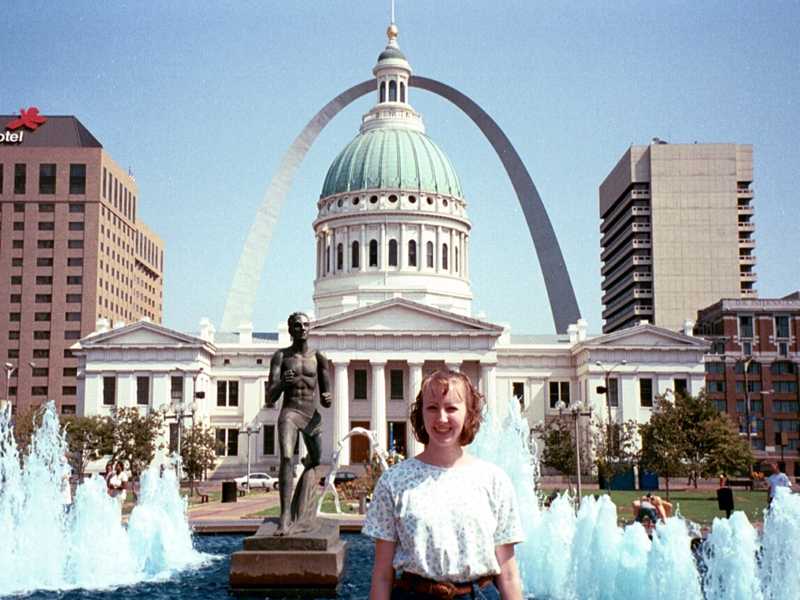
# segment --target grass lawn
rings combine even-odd
[[[725,513],[717,508],[716,490],[690,490],[670,492],[669,500],[673,505],[673,512],[681,514],[684,518],[703,525],[710,525],[715,517],[724,517]],[[763,511],[766,506],[766,490],[751,491],[734,489],[734,505],[736,511],[744,511],[751,523],[758,521],[763,521]],[[632,501],[638,499],[644,494],[640,491],[611,491],[611,500],[617,505],[619,521],[630,522],[633,518],[631,506]],[[666,500],[666,494],[664,490],[654,492],[662,498]],[[583,496],[598,493],[594,490],[583,491]]]
[[[247,515],[248,518],[269,517],[277,517],[280,513],[280,509],[279,504],[266,509]],[[336,512],[335,508],[334,497],[332,493],[327,492],[322,505],[322,513],[334,513]],[[340,506],[343,514],[357,514],[357,507],[353,507],[340,496]]]

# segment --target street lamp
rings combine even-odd
[[[627,360],[623,359],[607,369],[602,361],[599,360],[595,361],[595,365],[601,368],[604,373],[604,386],[598,386],[596,390],[599,394],[605,394],[608,420],[607,450],[609,454],[613,446],[613,437],[611,408],[610,391],[610,375],[616,368],[627,364]],[[617,400],[619,397],[619,384],[617,387]],[[610,477],[607,485],[610,490]]]
[[[580,435],[580,417],[584,416],[591,417],[592,411],[592,407],[586,402],[581,403],[576,402],[567,407],[563,401],[559,400],[556,404],[560,418],[564,409],[568,408],[573,418],[575,427],[576,468],[578,506],[580,505],[582,494],[581,468],[580,457],[581,452]]]
[[[261,425],[250,424],[239,431],[239,435],[247,435],[247,476],[246,483],[248,491],[250,490],[251,457],[251,444],[250,440],[252,435],[257,435],[261,430]]]
[[[4,400],[10,404],[9,390],[10,386],[10,379],[13,374],[16,370],[16,366],[9,362],[5,362],[3,366],[5,374],[5,387]]]
[[[177,370],[184,374],[192,374],[192,395],[191,400],[187,403],[181,401],[175,406],[176,416],[178,420],[178,456],[182,457],[181,434],[184,418],[188,411],[192,420],[192,429],[190,439],[190,445],[189,454],[190,458],[194,458],[195,419],[197,400],[204,398],[205,393],[197,390],[197,380],[204,370],[202,366],[196,371],[190,371],[178,366]],[[190,498],[194,494],[194,471],[190,469],[189,477],[190,489]]]

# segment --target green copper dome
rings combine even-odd
[[[360,133],[343,149],[330,166],[322,189],[321,198],[341,193],[375,189],[399,189],[442,194],[463,198],[460,182],[449,160],[434,142],[423,133],[411,129],[391,128],[383,127]]]

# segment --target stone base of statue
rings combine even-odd
[[[259,528],[255,535],[244,539],[244,550],[232,554],[230,568],[230,588],[234,591],[257,591],[261,593],[295,591],[322,595],[335,592],[343,569],[345,557],[345,542],[340,538],[338,523],[319,518],[310,526],[290,530],[288,535],[275,536],[278,525],[278,519],[267,519]]]

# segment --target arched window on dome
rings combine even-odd
[[[374,239],[369,242],[369,267],[378,267],[378,241]]]
[[[448,267],[448,246],[445,242],[442,247],[442,269],[447,271]]]
[[[428,241],[426,244],[426,250],[427,268],[434,268],[434,245],[432,241]]]
[[[338,243],[336,251],[336,260],[337,270],[341,271],[343,267],[343,243]]]
[[[406,87],[405,83],[401,81],[400,84],[400,102],[406,102]]]
[[[326,274],[330,272],[330,258],[331,260],[330,253],[330,245],[326,245],[326,253],[325,262],[326,260],[325,268],[325,272]]]
[[[389,265],[394,267],[398,266],[398,245],[397,240],[393,239],[389,239],[388,255],[388,259]]]
[[[392,80],[389,83],[389,102],[397,102],[397,85],[396,81]]]
[[[359,259],[360,261],[359,254],[360,246],[358,241],[353,241],[351,247],[351,266],[355,269],[359,268]]]
[[[380,85],[380,87],[379,102],[382,103],[386,101],[386,82],[382,81]]]
[[[412,267],[417,267],[417,244],[415,240],[410,240],[408,243],[408,265]]]
[[[459,250],[457,246],[454,250],[454,268],[456,273],[460,272],[459,269]]]

